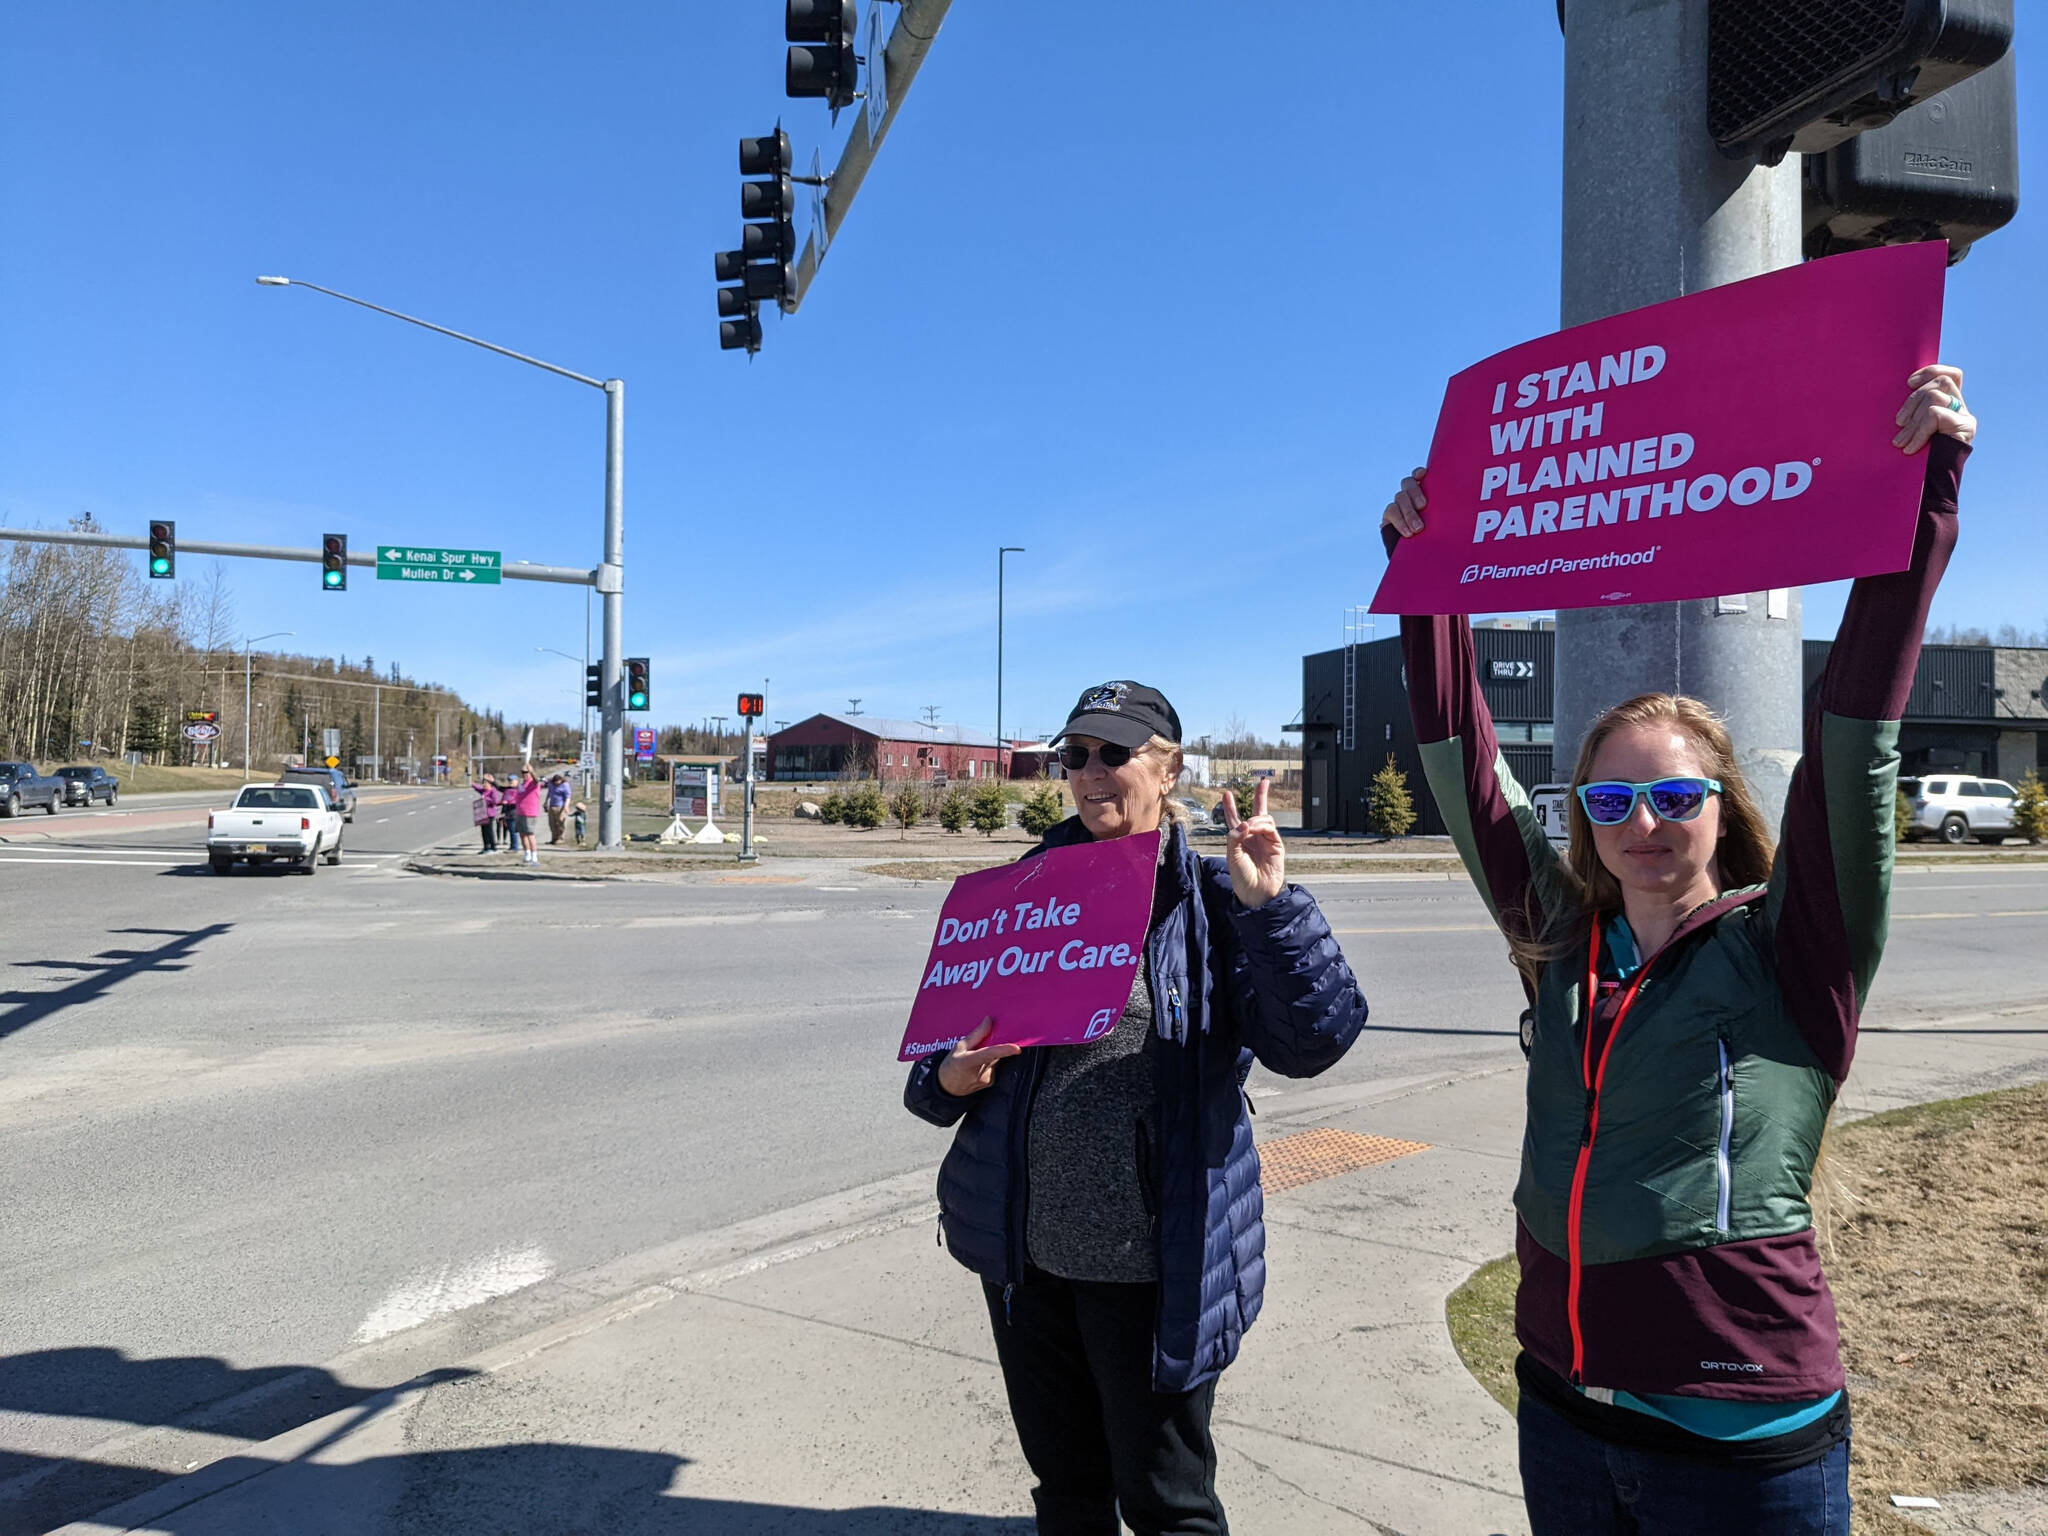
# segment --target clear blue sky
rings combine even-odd
[[[184,537],[314,544],[319,534],[503,549],[508,560],[591,565],[600,537],[603,401],[596,392],[309,293],[257,288],[253,276],[277,271],[346,290],[629,385],[627,649],[652,656],[659,723],[718,713],[766,675],[773,718],[837,707],[992,724],[996,545],[1028,546],[1011,564],[1006,720],[1019,731],[1053,727],[1086,683],[1133,675],[1165,687],[1195,734],[1237,717],[1271,734],[1298,709],[1301,653],[1340,643],[1343,608],[1368,600],[1382,564],[1373,525],[1395,479],[1424,451],[1447,374],[1556,324],[1561,45],[1550,4],[1485,0],[1342,11],[1320,6],[956,6],[801,316],[772,319],[758,360],[718,352],[710,256],[737,238],[736,139],[784,119],[800,150],[837,149],[822,106],[782,98],[781,2],[307,6],[113,3],[0,10],[0,519],[54,524],[84,508],[123,531],[171,514]],[[1966,367],[1986,432],[1966,488],[1966,537],[1934,615],[1939,622],[2043,624],[2044,246],[2038,209],[1983,243],[1950,280],[1945,355]],[[584,593],[574,588],[414,589],[355,572],[347,595],[321,595],[312,566],[231,564],[243,630],[296,629],[295,648],[391,661],[519,717],[574,717],[578,670],[533,648],[582,652]],[[2022,162],[2041,168],[2048,90],[2022,69]],[[1831,632],[1841,590],[1809,592],[1808,632]]]

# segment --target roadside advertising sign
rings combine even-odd
[[[1399,543],[1371,606],[1375,613],[1440,614],[1672,601],[1896,571],[1908,566],[1926,461],[1893,448],[1894,417],[1912,371],[1937,359],[1947,246],[1931,241],[1821,259],[1565,330],[1499,353],[1450,379],[1429,453],[1424,532]]]
[[[703,818],[716,814],[719,808],[719,769],[714,765],[679,765],[674,766],[672,781],[672,815]]]
[[[1055,849],[1025,860],[956,879],[944,905],[898,1054],[904,1062],[953,1047],[986,1017],[995,1021],[987,1043],[1076,1044],[1096,1040],[1116,1026],[1128,1001],[1151,914],[1160,838],[1156,832]]]
[[[651,762],[655,755],[657,740],[657,733],[654,729],[642,727],[633,730],[635,758],[643,762]]]
[[[186,720],[191,723],[218,722],[218,711],[200,711],[188,710],[185,715]]]
[[[189,740],[200,743],[214,741],[220,734],[219,727],[210,721],[201,720],[190,723],[183,727],[183,734]]]

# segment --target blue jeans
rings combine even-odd
[[[1533,1536],[1850,1536],[1847,1440],[1816,1461],[1790,1471],[1764,1472],[1613,1445],[1581,1430],[1546,1404],[1524,1392],[1517,1415],[1525,1502]]]

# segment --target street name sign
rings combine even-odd
[[[379,580],[390,580],[465,584],[499,584],[501,580],[501,553],[497,551],[414,547],[395,544],[380,544],[377,548],[377,576]]]

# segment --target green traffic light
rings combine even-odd
[[[167,574],[170,568],[170,563],[168,559],[159,557],[152,561],[152,572],[157,575]]]
[[[635,711],[640,711],[645,709],[647,705],[647,696],[645,692],[635,691],[629,695],[629,708]]]
[[[325,584],[330,588],[337,588],[341,585],[342,572],[330,570],[324,573]]]

